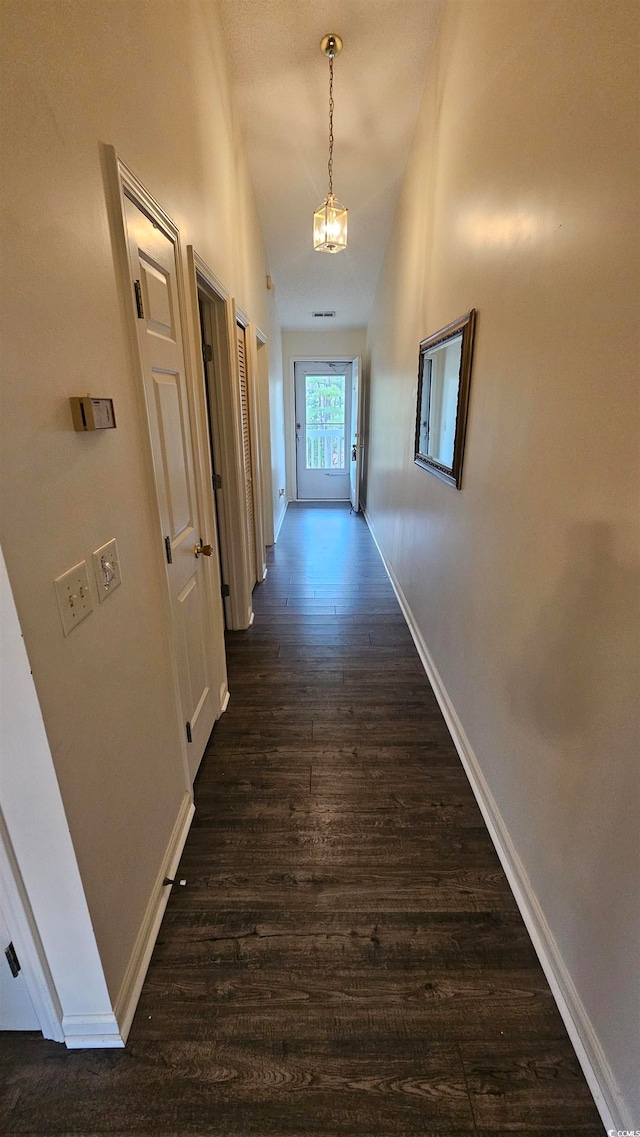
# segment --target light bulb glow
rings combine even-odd
[[[347,230],[348,210],[339,203],[333,194],[329,194],[323,203],[314,213],[314,220],[313,233],[315,250],[336,253],[347,248]]]

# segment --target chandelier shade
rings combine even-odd
[[[327,198],[314,213],[313,236],[315,250],[336,253],[347,247],[347,234],[348,210],[339,203],[333,194],[328,194]]]

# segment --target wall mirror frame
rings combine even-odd
[[[476,310],[472,309],[462,317],[420,342],[414,460],[416,464],[457,489],[461,488],[462,473],[476,317]]]

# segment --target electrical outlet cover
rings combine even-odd
[[[54,581],[63,629],[66,636],[93,611],[93,605],[89,585],[87,563],[83,560]]]
[[[92,553],[97,588],[100,602],[104,601],[122,582],[116,539],[113,539]]]

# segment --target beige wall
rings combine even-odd
[[[100,165],[99,142],[110,142],[179,226],[184,247],[190,242],[274,344],[275,375],[279,384],[279,344],[257,218],[233,115],[217,3],[113,0],[4,3],[4,72],[5,234],[2,541],[68,820],[111,995],[116,996],[185,788],[161,600],[163,568],[156,554],[157,536],[143,458],[144,434],[121,316]],[[52,579],[115,535],[119,544],[124,585],[67,639],[62,636]],[[72,431],[67,396],[89,392],[114,397],[119,429],[106,435],[81,437]]]
[[[293,500],[297,497],[295,459],[295,411],[293,365],[295,359],[314,358],[318,360],[336,358],[352,359],[359,355],[364,356],[366,348],[366,328],[352,328],[350,329],[295,331],[283,331],[282,338],[285,414],[286,424],[285,428],[287,459],[287,497]]]
[[[608,1096],[627,1125],[640,1119],[637,1072],[638,756],[637,711],[638,427],[638,254],[636,137],[637,4],[628,2],[475,0],[446,6],[368,337],[372,379],[367,497],[369,516],[406,597],[525,870],[586,1016],[582,1026],[613,1072]],[[412,463],[419,340],[474,307],[479,311],[462,492],[456,492]]]

